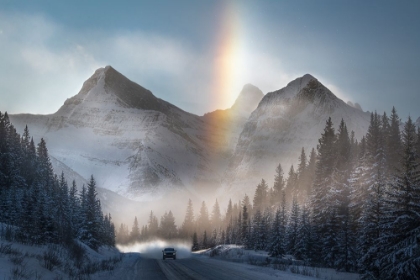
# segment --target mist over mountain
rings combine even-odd
[[[220,122],[208,117],[201,117],[188,113],[169,103],[154,96],[150,91],[131,81],[111,67],[99,68],[84,84],[79,93],[65,101],[63,105],[56,113],[49,115],[36,115],[26,114],[12,115],[11,119],[18,131],[23,131],[26,124],[37,142],[42,136],[48,143],[49,151],[53,158],[55,169],[63,171],[71,178],[81,181],[94,174],[99,186],[132,199],[145,199],[158,196],[168,190],[180,189],[195,193],[200,186],[217,186],[221,179],[219,158],[223,160],[222,166],[227,164],[227,157],[218,155],[225,151],[224,138],[213,137],[224,134],[227,127],[235,127],[237,132],[229,135],[234,140],[226,139],[231,143],[235,142],[240,132],[241,123],[245,123],[247,112],[256,107],[262,96],[262,92],[251,86],[246,86],[234,106],[230,109],[229,120]],[[254,98],[256,90],[258,97]]]
[[[202,190],[213,191],[223,185],[222,190],[240,194],[251,191],[262,178],[272,182],[275,167],[281,162],[285,171],[296,161],[303,146],[309,152],[316,144],[327,118],[331,116],[335,125],[343,118],[350,130],[354,130],[357,138],[365,133],[369,123],[369,114],[342,101],[311,75],[306,75],[291,82],[285,88],[264,95],[256,86],[246,84],[232,107],[225,110],[218,110],[199,116],[187,112],[153,95],[150,91],[131,81],[110,66],[99,69],[84,83],[79,93],[65,101],[63,105],[56,113],[49,115],[37,115],[23,114],[9,116],[19,132],[27,125],[37,142],[42,136],[47,142],[54,166],[80,181],[94,175],[100,187],[115,192],[124,197],[138,200],[153,199],[170,190],[186,191],[192,195],[198,195]]]
[[[219,150],[222,156],[225,160],[232,155],[238,140],[240,134],[251,112],[255,110],[264,95],[260,89],[255,86],[250,84],[246,84],[241,91],[232,107],[224,110],[217,110],[212,112],[206,113],[203,117],[204,120],[211,125],[212,129],[211,137],[217,145],[214,149]],[[224,162],[221,166],[225,167],[228,162]]]
[[[280,162],[286,175],[292,163],[296,165],[303,146],[308,156],[312,148],[316,149],[319,136],[323,130],[327,119],[331,117],[334,124],[337,128],[342,118],[346,123],[349,131],[355,131],[355,138],[364,136],[369,126],[370,114],[347,104],[337,97],[313,76],[307,74],[302,77],[296,79],[288,84],[285,88],[266,94],[245,124],[226,172],[224,180],[225,188],[234,193],[242,193],[246,191],[251,196],[255,187],[263,178],[269,182],[273,182],[275,169]]]

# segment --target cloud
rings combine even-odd
[[[74,43],[66,44],[66,35],[64,29],[42,17],[17,14],[12,15],[0,14],[0,26],[3,32],[0,38],[0,62],[0,96],[2,100],[0,110],[15,113],[29,112],[34,113],[52,113],[58,109],[65,99],[75,94],[81,87],[83,81],[100,63],[87,53],[79,49]]]
[[[11,113],[37,113],[44,114],[56,112],[66,99],[77,94],[85,80],[89,78],[97,68],[111,65],[132,80],[151,90],[156,96],[172,103],[187,111],[200,114],[220,108],[221,106],[228,107],[233,104],[214,104],[214,66],[216,58],[211,46],[204,50],[199,51],[189,42],[182,42],[177,38],[139,31],[122,31],[105,32],[101,30],[71,30],[43,16],[22,14],[0,14],[0,28],[2,32],[0,38],[0,88],[0,111],[7,111]],[[294,76],[284,74],[280,59],[262,51],[254,50],[242,54],[241,72],[236,81],[233,95],[239,94],[244,84],[251,83],[259,87],[264,93],[278,89],[286,85]]]

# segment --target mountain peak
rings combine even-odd
[[[162,112],[167,111],[167,103],[155,97],[152,92],[133,82],[109,65],[105,67],[97,69],[91,77],[85,81],[81,89],[78,94],[66,100],[59,112],[67,112],[66,107],[73,107],[83,103],[91,102],[94,106],[105,106],[111,104],[111,103],[121,107],[160,111]]]
[[[287,87],[294,88],[299,88],[299,89],[303,88],[308,85],[309,82],[313,80],[318,81],[316,78],[309,74],[306,74],[301,77],[299,77],[292,81],[287,84],[286,89]]]
[[[245,84],[242,90],[235,101],[235,102],[231,108],[232,109],[236,111],[243,111],[248,113],[248,114],[254,110],[258,105],[258,104],[264,96],[264,95],[261,90],[257,87],[251,84]]]

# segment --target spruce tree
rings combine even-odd
[[[386,133],[387,142],[386,140],[387,148],[386,146],[387,159],[387,173],[391,176],[396,175],[399,163],[400,163],[400,157],[402,150],[401,136],[400,127],[400,123],[401,121],[394,106],[392,109],[391,115],[389,119],[389,125],[388,130]]]
[[[379,237],[380,245],[379,249],[381,252],[379,274],[380,278],[405,279],[415,279],[419,277],[420,273],[420,260],[419,247],[420,225],[419,212],[420,214],[420,174],[419,165],[417,161],[416,146],[416,130],[410,116],[404,127],[402,142],[403,151],[400,163],[400,170],[387,193],[387,199],[385,221],[382,227],[383,235]]]
[[[280,205],[281,201],[282,191],[284,190],[285,186],[285,182],[283,174],[283,170],[281,164],[279,164],[276,168],[275,173],[273,189],[273,194],[271,198],[271,203],[272,205],[277,207]]]
[[[220,209],[219,204],[216,198],[216,201],[213,207],[211,218],[211,225],[214,229],[218,229],[221,225],[221,221],[222,221]]]
[[[300,225],[300,209],[296,196],[293,197],[293,198],[290,216],[290,219],[287,228],[287,233],[286,231],[287,237],[287,252],[291,254],[291,255],[295,255],[297,247],[298,230]]]
[[[253,202],[253,207],[254,211],[255,211],[259,209],[261,211],[267,206],[268,192],[268,186],[265,180],[263,178],[260,183],[257,187],[255,191]]]
[[[280,209],[279,207],[276,211],[273,222],[271,226],[270,237],[270,242],[268,247],[268,251],[269,255],[275,257],[279,257],[285,254],[285,244],[284,227],[283,229],[284,222],[284,220],[282,224],[282,218]]]
[[[204,230],[211,233],[211,229],[209,216],[207,207],[205,203],[205,201],[203,201],[200,210],[199,215],[197,219],[197,227],[202,233]]]
[[[312,229],[310,221],[309,210],[305,204],[302,209],[299,224],[297,231],[297,236],[294,253],[295,258],[299,259],[304,261],[305,265],[310,265],[312,262],[312,255],[315,253],[312,251],[313,245],[313,241],[314,243]]]
[[[193,207],[191,199],[189,199],[187,208],[183,224],[182,225],[180,231],[180,235],[185,238],[191,238],[192,235],[194,231],[194,218]]]
[[[242,211],[241,230],[241,244],[248,246],[250,241],[249,238],[248,219],[249,219],[247,207],[246,205],[243,205]]]
[[[334,170],[336,161],[336,153],[335,148],[336,134],[330,117],[326,123],[326,125],[319,141],[318,150],[315,178],[312,191],[311,200],[311,210],[315,237],[319,242],[314,244],[314,251],[319,255],[313,256],[314,260],[323,263],[327,257],[322,247],[322,244],[327,244],[328,235],[330,231],[328,223],[331,213],[329,213],[330,207],[330,203],[328,194],[332,183],[332,174]]]
[[[160,228],[161,236],[164,238],[168,239],[172,239],[176,237],[177,235],[177,230],[174,217],[172,211],[168,211],[170,212],[165,212],[165,213],[161,218],[161,224]]]
[[[133,225],[130,234],[130,238],[131,242],[138,242],[140,239],[140,231],[138,221],[136,216],[133,222]]]
[[[192,239],[192,247],[191,249],[194,253],[194,251],[198,251],[200,249],[197,236],[197,233],[194,231]]]

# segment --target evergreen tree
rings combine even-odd
[[[359,261],[359,265],[364,277],[379,277],[380,268],[377,263],[382,253],[377,246],[377,241],[381,238],[382,234],[381,225],[384,220],[384,195],[386,182],[385,169],[384,135],[381,126],[381,119],[376,112],[371,114],[371,120],[366,137],[366,166],[364,183],[361,187],[362,193],[359,197],[363,203],[361,206],[361,213],[359,229],[360,229],[360,235],[358,249],[361,255]]]
[[[292,202],[292,207],[290,215],[290,219],[288,225],[286,235],[287,233],[287,250],[290,254],[295,255],[297,247],[298,239],[298,231],[300,224],[300,208],[295,195]]]
[[[216,198],[216,201],[213,207],[211,219],[211,225],[214,229],[218,229],[221,225],[221,221],[222,221],[220,209],[219,204]]]
[[[158,221],[157,217],[153,214],[153,211],[151,211],[149,215],[148,226],[148,232],[150,237],[156,237],[158,233],[159,225],[158,226]]]
[[[86,195],[86,203],[85,208],[86,222],[86,233],[81,237],[82,241],[95,250],[97,249],[100,244],[99,235],[100,223],[102,217],[97,215],[101,212],[97,210],[100,208],[98,203],[96,187],[96,182],[92,175],[87,188]]]
[[[201,249],[207,249],[209,246],[208,241],[207,232],[205,229],[204,231],[202,240]]]
[[[241,230],[241,244],[247,246],[249,242],[249,236],[248,221],[249,217],[248,216],[248,212],[247,207],[244,203],[242,210]]]
[[[386,149],[387,157],[387,173],[391,176],[396,175],[397,171],[399,167],[400,160],[400,156],[402,152],[401,134],[400,129],[400,119],[396,111],[395,107],[393,107],[391,115],[389,119],[389,125],[387,133],[386,131],[387,145]]]
[[[320,241],[314,245],[314,252],[321,253],[319,256],[314,256],[314,261],[317,260],[321,262],[325,261],[327,256],[323,253],[322,244],[326,244],[329,230],[327,223],[331,208],[329,207],[330,203],[328,194],[332,183],[332,174],[334,170],[336,161],[336,153],[335,148],[336,134],[330,117],[326,122],[326,126],[319,140],[315,178],[312,191],[311,200],[312,219],[314,228],[314,238]]]
[[[271,198],[272,199],[271,204],[272,205],[277,205],[277,208],[279,204],[280,205],[282,193],[285,187],[285,181],[283,175],[283,170],[281,164],[279,164],[276,168],[274,180],[273,190],[273,194]]]
[[[276,211],[273,222],[271,227],[270,236],[271,236],[270,241],[268,248],[268,253],[269,251],[270,256],[279,257],[285,254],[285,245],[284,226],[285,222],[282,219],[280,208],[279,207]]]
[[[419,217],[420,211],[420,174],[419,165],[417,161],[416,146],[416,130],[410,116],[404,127],[402,143],[403,151],[401,159],[401,168],[399,173],[392,184],[387,194],[386,214],[383,226],[383,235],[379,237],[380,243],[379,249],[382,253],[380,260],[379,274],[380,278],[405,279],[415,279],[419,277],[420,273],[420,258],[419,249],[420,221]]]
[[[265,180],[263,178],[260,183],[257,187],[255,191],[253,202],[253,205],[254,211],[259,209],[261,211],[265,208],[267,204],[268,186]]]
[[[312,256],[314,253],[312,250],[314,240],[313,239],[313,235],[310,221],[309,212],[308,208],[304,204],[304,206],[301,212],[300,222],[297,231],[297,235],[294,253],[294,255],[297,259],[304,260],[306,265],[310,265],[312,262]]]
[[[140,231],[138,222],[137,217],[135,217],[132,228],[130,234],[130,238],[131,242],[136,242],[140,241]]]
[[[193,244],[191,249],[194,253],[194,251],[198,251],[200,248],[198,242],[197,234],[195,231],[193,234],[192,240],[192,244]]]
[[[191,199],[189,199],[185,217],[184,220],[184,221],[180,230],[180,235],[186,238],[190,238],[192,235],[194,231],[194,218],[193,207]]]
[[[160,228],[161,236],[167,239],[172,239],[176,237],[177,235],[177,229],[175,223],[175,219],[172,212],[170,210],[169,212],[165,212],[161,219],[161,224]]]
[[[205,231],[210,232],[211,230],[210,221],[207,207],[204,201],[203,200],[200,210],[199,215],[197,221],[197,227],[202,233],[205,229]]]
[[[233,208],[231,199],[229,199],[229,201],[228,205],[224,219],[224,220],[223,224],[226,229],[229,224],[233,216]]]
[[[292,164],[291,167],[289,171],[286,185],[285,192],[287,200],[292,200],[294,196],[295,196],[299,195],[298,176],[299,175],[295,172],[294,167]]]

